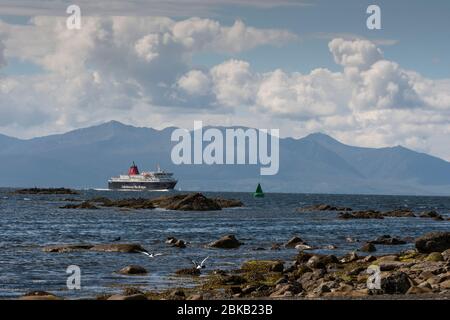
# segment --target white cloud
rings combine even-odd
[[[211,84],[208,76],[203,72],[199,70],[191,70],[180,78],[178,81],[178,86],[189,95],[196,95],[201,96],[205,95],[209,93]]]
[[[12,25],[0,22],[0,65],[11,58],[34,63],[45,71],[39,75],[6,76],[0,77],[0,132],[23,136],[65,131],[69,129],[115,119],[140,125],[160,127],[167,125],[189,126],[193,119],[204,119],[205,124],[231,125],[239,124],[257,127],[279,127],[285,135],[299,136],[315,131],[326,132],[348,143],[370,146],[403,145],[450,158],[450,153],[441,141],[450,134],[450,79],[436,80],[426,78],[416,72],[403,69],[397,62],[386,60],[379,48],[371,41],[335,39],[328,44],[331,55],[342,70],[335,72],[320,67],[306,74],[277,70],[261,73],[253,71],[249,62],[233,58],[233,54],[264,45],[278,45],[297,40],[296,36],[284,30],[251,28],[239,20],[227,27],[214,20],[195,18],[178,21],[168,18],[128,17],[90,18],[84,19],[82,30],[75,32],[66,29],[64,19],[52,17],[36,17],[27,25]],[[192,57],[200,53],[221,53],[232,57],[208,69],[203,66],[193,66]]]
[[[345,67],[354,67],[362,70],[366,69],[382,58],[383,55],[380,49],[376,47],[376,45],[371,42],[367,40],[345,40],[341,38],[337,38],[332,40],[329,44],[329,48],[334,57],[335,62]]]

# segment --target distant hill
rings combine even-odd
[[[158,130],[147,128],[138,128],[113,121],[101,125],[76,130],[62,134],[23,140],[0,135],[0,187],[61,186],[83,188],[105,188],[107,179],[111,176],[126,172],[131,162],[135,161],[143,170],[154,170],[159,163],[165,170],[174,172],[179,181],[177,187],[183,190],[238,191],[254,191],[258,181],[262,183],[264,191],[277,192],[330,193],[450,195],[450,163],[438,158],[401,147],[381,148],[364,148],[345,145],[326,135],[318,133],[299,139],[286,138],[280,140],[280,170],[276,176],[259,176],[259,165],[187,165],[177,166],[171,163],[170,154],[174,143],[169,140],[174,127]]]

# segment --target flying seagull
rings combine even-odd
[[[156,258],[154,257],[160,256],[163,254],[161,253],[150,253],[145,251],[141,251],[141,253],[146,255],[151,258]]]
[[[194,263],[195,269],[196,269],[200,270],[205,268],[206,266],[204,265],[205,261],[209,258],[209,256],[207,257],[206,258],[202,260],[200,264],[194,260],[192,260],[193,265]]]

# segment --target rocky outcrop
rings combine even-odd
[[[177,275],[186,276],[199,276],[201,273],[199,269],[195,268],[182,268],[184,269],[180,269],[175,272]]]
[[[227,199],[217,198],[211,199],[206,197],[200,193],[193,193],[189,194],[179,194],[159,197],[154,199],[136,198],[132,198],[116,200],[112,200],[104,197],[94,198],[88,201],[107,207],[112,207],[132,209],[153,209],[157,207],[169,210],[192,211],[212,211],[221,210],[222,208],[241,207],[244,205],[241,201],[234,199]]]
[[[210,246],[215,248],[230,249],[238,248],[242,243],[236,239],[237,238],[233,235],[227,235],[211,243]]]
[[[367,210],[363,211],[349,212],[340,213],[339,216],[340,219],[382,219],[384,218],[382,213],[378,211],[372,210]]]
[[[352,211],[352,208],[344,207],[339,207],[326,204],[319,204],[317,205],[313,205],[297,209],[298,212],[305,212],[324,211],[339,211],[343,212]]]
[[[101,201],[97,198],[97,202],[102,204],[103,206],[108,207],[112,207],[123,208],[139,210],[146,209],[152,209],[156,208],[152,200],[143,198],[134,198],[115,200],[111,200],[104,198],[106,199],[101,199]]]
[[[435,211],[424,211],[418,216],[421,218],[431,218],[435,220],[440,221],[444,220],[444,217],[437,212]]]
[[[77,244],[73,245],[55,245],[47,246],[42,249],[42,251],[52,253],[64,253],[91,249],[94,245],[86,244]]]
[[[63,209],[86,209],[93,210],[100,209],[89,201],[83,201],[85,202],[74,204],[68,204],[59,208]]]
[[[416,239],[415,244],[416,249],[420,252],[423,253],[442,252],[450,248],[450,232],[433,232],[425,235]]]
[[[146,249],[141,246],[142,245],[136,244],[98,244],[100,245],[95,245],[88,250],[102,252],[112,252],[131,253],[139,253],[146,252]]]
[[[376,239],[368,242],[372,244],[385,245],[402,245],[407,243],[406,241],[398,238],[393,237],[389,235],[385,235],[381,236]]]
[[[369,242],[367,243],[365,243],[359,250],[359,251],[364,252],[375,252],[376,250],[376,248],[374,244]]]
[[[408,209],[398,209],[390,211],[384,212],[383,211],[383,216],[386,217],[414,217],[416,216],[412,210]]]
[[[284,268],[284,264],[283,262],[278,260],[274,261],[268,260],[249,260],[251,261],[247,261],[241,266],[241,270],[245,272],[283,272]]]
[[[148,271],[143,267],[136,265],[129,265],[116,272],[123,275],[144,275],[148,273]]]
[[[152,201],[156,206],[164,208],[170,210],[193,211],[212,211],[221,210],[221,206],[215,200],[207,198],[203,194],[199,193],[194,193],[192,194],[183,194],[172,196],[167,196],[154,199]]]
[[[19,300],[62,300],[62,298],[58,297],[55,295],[48,292],[42,291],[31,291],[33,292],[29,292],[20,297]]]
[[[228,208],[239,207],[243,207],[244,205],[240,200],[234,199],[233,199],[214,198],[212,200],[216,202],[221,208]]]
[[[18,194],[37,195],[49,195],[53,194],[60,195],[75,195],[79,194],[78,192],[71,189],[61,188],[29,188],[25,189],[22,189],[16,190],[12,193]]]
[[[146,252],[145,248],[138,244],[115,243],[113,244],[86,244],[64,245],[55,245],[47,246],[42,249],[44,252],[55,253],[64,253],[77,251],[88,250],[102,252],[112,252],[135,253],[139,253]]]

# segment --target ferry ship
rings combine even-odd
[[[138,168],[134,162],[129,169],[129,170],[127,175],[121,175],[117,177],[113,177],[108,180],[108,188],[112,190],[152,190],[156,191],[169,190],[174,189],[174,188],[178,181],[173,178],[173,173],[169,173],[161,170],[158,165],[157,172],[144,172],[140,173]]]

